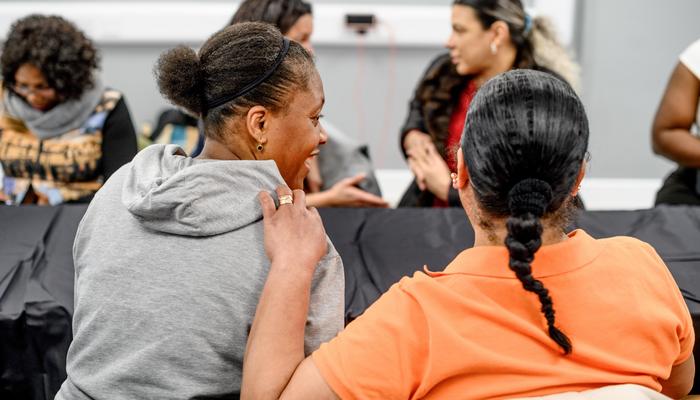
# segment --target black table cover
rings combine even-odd
[[[86,206],[66,205],[57,207],[0,207],[0,399],[52,399],[65,377],[65,357],[72,336],[73,286],[72,241]],[[463,209],[321,209],[321,213],[327,232],[343,259],[346,278],[346,319],[354,319],[395,282],[427,265],[433,270],[439,270],[448,264],[459,252],[473,244],[473,233]],[[595,238],[624,235],[636,237],[653,245],[667,264],[682,291],[696,327],[700,326],[700,207],[663,207],[650,210],[630,211],[598,211],[582,213],[573,226],[583,228]]]

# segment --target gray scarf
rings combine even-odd
[[[96,78],[94,87],[85,91],[79,99],[66,101],[58,104],[51,109],[45,112],[33,108],[21,97],[9,90],[4,90],[3,101],[4,110],[11,116],[24,122],[30,131],[42,140],[61,135],[81,127],[92,113],[101,100],[104,89],[103,83]]]

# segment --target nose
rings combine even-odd
[[[454,40],[454,35],[455,34],[451,33],[448,38],[447,41],[444,46],[450,50],[454,48],[454,43],[453,38]]]
[[[37,105],[42,104],[41,98],[35,93],[33,92],[31,92],[25,96],[27,102],[32,105]]]
[[[310,41],[306,41],[303,46],[306,50],[312,57],[315,56],[315,51],[313,46]]]
[[[323,145],[323,144],[327,143],[328,137],[327,133],[324,127],[323,128],[323,124],[319,124],[320,126],[319,145]]]

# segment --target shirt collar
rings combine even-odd
[[[565,273],[580,268],[594,260],[602,252],[603,244],[588,235],[585,231],[578,229],[568,234],[568,239],[552,245],[542,246],[535,254],[532,269],[533,277],[540,278]],[[478,246],[463,251],[441,272],[427,272],[432,276],[438,276],[454,274],[464,274],[491,277],[517,279],[514,273],[508,266],[509,256],[506,246]]]

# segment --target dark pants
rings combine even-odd
[[[680,167],[666,178],[662,186],[657,193],[655,205],[659,205],[663,204],[670,205],[700,205],[700,195],[697,190],[698,182],[698,170],[684,167]]]

